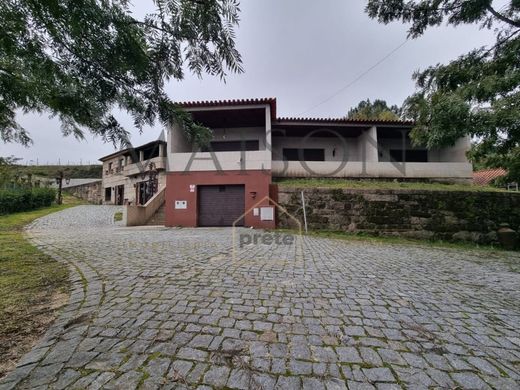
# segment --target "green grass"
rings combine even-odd
[[[369,243],[372,244],[391,244],[400,245],[423,246],[435,248],[441,248],[469,250],[479,250],[489,252],[500,252],[505,251],[500,247],[489,245],[481,245],[469,242],[452,242],[437,240],[416,239],[399,237],[379,236],[371,235],[367,233],[352,233],[340,231],[333,231],[322,230],[318,231],[309,231],[307,235],[319,237]]]
[[[67,266],[52,259],[30,244],[23,235],[23,227],[34,219],[83,203],[75,198],[66,197],[63,204],[26,212],[16,213],[0,217],[0,354],[2,358],[0,362],[0,377],[12,367],[12,363],[30,348],[32,341],[43,333],[54,317],[54,309],[57,304],[57,298],[66,299],[68,287],[68,270]]]
[[[115,222],[122,221],[123,217],[123,213],[121,212],[116,212],[114,215],[114,220]]]
[[[489,186],[480,186],[469,184],[452,184],[438,183],[389,181],[377,180],[355,180],[327,178],[303,178],[285,179],[281,178],[274,181],[281,187],[298,188],[318,188],[351,189],[381,189],[396,190],[400,189],[419,190],[444,191],[454,191],[501,192],[506,190]]]

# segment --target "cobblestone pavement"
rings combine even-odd
[[[267,389],[388,389],[409,388],[520,389],[520,256],[513,254],[494,254],[393,245],[381,245],[314,238],[296,238],[293,244],[251,245],[235,248],[231,229],[172,229],[157,227],[127,228],[111,223],[115,207],[101,206],[80,206],[39,219],[27,229],[32,241],[50,255],[70,265],[73,272],[73,289],[68,306],[37,346],[23,358],[16,369],[0,383],[0,388],[107,389],[202,388]],[[244,229],[239,234],[263,233]]]

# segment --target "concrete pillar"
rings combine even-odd
[[[360,160],[366,162],[379,162],[378,149],[377,128],[374,126],[369,129],[364,131],[359,137],[359,152]]]
[[[268,156],[268,160],[264,165],[264,169],[271,170],[272,156],[272,138],[271,115],[271,106],[267,105],[265,112],[266,137],[266,141],[265,139],[266,145],[266,154],[264,155]]]
[[[166,145],[160,144],[159,145],[159,157],[164,157],[164,146]]]
[[[144,151],[139,151],[139,160],[140,162],[144,161]]]

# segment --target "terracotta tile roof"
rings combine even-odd
[[[276,118],[276,98],[253,98],[251,99],[243,99],[221,100],[199,101],[176,102],[176,104],[184,108],[212,107],[227,106],[256,105],[261,104],[269,104],[271,107],[271,115],[273,119]]]
[[[308,118],[286,117],[277,118],[277,122],[296,122],[300,123],[304,122],[315,123],[326,123],[349,124],[392,124],[410,126],[414,125],[414,121],[394,120],[362,120],[343,118]]]
[[[500,168],[496,169],[489,169],[473,172],[473,178],[474,184],[481,185],[488,185],[493,180],[499,177],[507,175],[507,170]]]
[[[274,121],[288,123],[286,122],[301,123],[305,122],[310,123],[325,123],[348,124],[358,124],[373,125],[382,124],[411,126],[415,123],[413,121],[391,120],[359,120],[343,118],[306,118],[286,117],[276,118],[276,98],[252,98],[250,99],[215,100],[201,101],[196,101],[176,102],[176,104],[184,108],[216,107],[233,106],[238,106],[264,104],[269,104],[271,107],[271,116]]]

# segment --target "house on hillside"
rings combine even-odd
[[[167,142],[159,141],[160,149],[153,155],[138,152],[150,144],[132,150],[121,151],[101,159],[104,165],[103,174],[106,201],[112,203],[145,204],[153,194],[160,194],[166,226],[229,226],[233,224],[263,228],[275,227],[273,200],[277,197],[276,186],[272,185],[272,178],[313,177],[408,179],[419,180],[472,181],[472,167],[465,155],[471,144],[467,138],[460,139],[451,147],[432,150],[412,146],[409,135],[414,123],[406,121],[375,121],[322,118],[286,118],[277,116],[276,98],[257,99],[210,101],[179,103],[183,108],[191,113],[195,121],[212,129],[213,138],[208,146],[202,150],[194,148],[181,128],[175,127],[167,130]],[[148,163],[153,160],[160,166],[158,186],[151,188],[152,195],[142,196],[142,188],[147,188]],[[117,166],[122,172],[112,172]],[[140,163],[141,170],[135,168]]]

